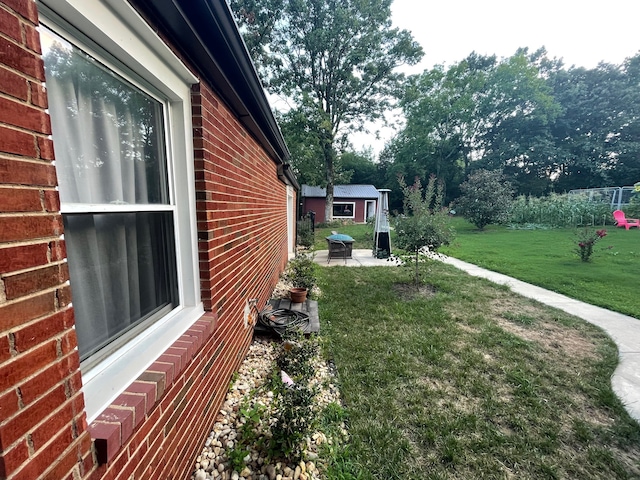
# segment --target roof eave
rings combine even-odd
[[[290,156],[287,146],[270,107],[261,82],[234,20],[227,2],[223,0],[129,0],[136,8],[154,21],[198,72],[224,99],[237,116],[239,120],[273,158],[276,163],[286,164]]]

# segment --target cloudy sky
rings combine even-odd
[[[483,54],[495,54],[499,57],[509,57],[520,47],[529,47],[531,52],[545,45],[550,57],[563,58],[565,64],[593,68],[601,61],[618,63],[640,51],[640,0],[434,0],[394,0],[392,7],[392,19],[394,26],[410,30],[426,52],[422,62],[407,73],[418,73],[437,64],[450,65],[464,58],[473,51]],[[393,132],[387,128],[381,132],[382,138],[377,141],[373,135],[359,135],[351,139],[357,149],[371,145],[376,153],[380,151],[386,139],[390,138]]]

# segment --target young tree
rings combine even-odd
[[[443,245],[448,245],[453,235],[448,216],[443,207],[444,184],[438,181],[435,175],[431,175],[424,191],[420,180],[417,176],[414,185],[408,186],[401,175],[398,179],[403,195],[403,214],[395,218],[396,243],[398,247],[411,253],[415,266],[415,285],[418,289],[420,282],[420,264],[427,260],[426,255],[430,252],[434,252]]]
[[[333,191],[336,171],[337,143],[349,131],[360,129],[365,121],[383,118],[384,112],[390,107],[404,76],[395,69],[404,64],[416,64],[422,56],[422,49],[413,39],[408,31],[391,27],[391,0],[293,0],[281,2],[274,0],[231,0],[230,4],[236,14],[245,38],[258,39],[260,46],[253,46],[266,61],[261,67],[267,89],[292,101],[295,106],[315,110],[318,128],[314,129],[316,146],[321,154],[327,197],[325,216],[329,221],[332,217]],[[263,18],[268,11],[268,20]]]
[[[510,184],[499,171],[492,171],[480,169],[469,175],[468,180],[461,185],[462,196],[455,201],[455,207],[458,212],[481,230],[487,225],[506,221],[513,198],[513,190]]]

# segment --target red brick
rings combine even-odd
[[[48,289],[65,282],[64,275],[61,270],[62,265],[53,265],[51,266],[5,277],[5,291],[7,300],[12,300],[39,291]]]
[[[19,386],[23,403],[27,406],[39,399],[45,393],[58,384],[63,384],[64,380],[73,374],[78,364],[68,357],[61,359],[54,364],[48,367],[41,372],[34,376],[24,380]]]
[[[55,292],[47,292],[41,295],[12,303],[0,305],[0,331],[4,331],[45,315],[48,313],[53,313],[55,309]]]
[[[4,391],[16,385],[25,378],[43,369],[54,362],[57,356],[56,343],[52,341],[37,348],[25,354],[19,355],[0,365],[0,391]],[[0,319],[2,317],[0,312]]]
[[[61,340],[61,344],[62,354],[65,355],[73,351],[77,346],[77,338],[76,334],[75,329],[69,331],[64,334]]]
[[[16,12],[35,25],[38,23],[38,17],[37,10],[35,4],[32,0],[3,0],[3,3],[8,7]]]
[[[0,158],[0,183],[19,185],[42,186],[55,187],[57,183],[55,168],[50,163],[33,162],[11,159]],[[35,146],[33,156],[35,156]]]
[[[44,472],[56,463],[65,450],[72,444],[73,440],[71,429],[67,428],[54,437],[46,447],[37,452],[35,456],[11,479],[14,480],[26,480],[41,479]]]
[[[8,419],[18,411],[19,407],[19,399],[17,394],[15,390],[11,390],[6,393],[0,397],[0,419]],[[0,450],[7,446],[0,444],[0,445]]]
[[[58,300],[58,304],[59,308],[63,308],[71,304],[72,299],[71,292],[71,288],[68,284],[58,289],[56,293]]]
[[[0,152],[3,152],[30,157],[35,157],[38,153],[36,149],[36,140],[34,135],[26,133],[13,129],[0,126]]]
[[[23,77],[0,66],[0,92],[24,101],[28,99],[29,92],[28,81]]]
[[[150,384],[154,385],[155,391],[155,397],[156,401],[160,399],[163,395],[166,387],[169,388],[166,384],[166,377],[164,373],[158,372],[152,372],[147,370],[138,377],[137,381],[146,382]]]
[[[41,81],[45,80],[43,64],[39,55],[9,41],[0,37],[0,63],[36,79]]]
[[[108,423],[115,423],[120,424],[121,428],[120,430],[121,434],[120,440],[122,445],[130,438],[133,432],[134,424],[134,415],[132,410],[108,407],[100,414],[96,420],[97,422]]]
[[[120,407],[128,409],[134,413],[134,428],[140,425],[146,416],[145,407],[145,396],[140,394],[136,394],[125,392],[113,401],[113,407]]]
[[[69,473],[76,467],[79,462],[78,458],[78,447],[74,446],[64,453],[62,457],[59,461],[54,462],[52,469],[42,475],[39,480],[56,480],[68,478],[72,479],[76,478],[72,474],[68,477]]]
[[[29,49],[38,54],[42,54],[39,32],[32,25],[24,24],[25,41],[26,45]]]
[[[175,369],[173,363],[164,363],[157,361],[147,368],[146,372],[156,373],[160,373],[164,375],[164,391],[168,390],[170,386],[173,382],[175,374]]]
[[[0,440],[3,445],[9,445],[13,443],[28,432],[39,423],[50,415],[50,413],[56,409],[65,402],[66,398],[63,386],[59,386],[36,402],[30,406],[23,409],[0,427]]]
[[[44,207],[46,211],[51,212],[60,212],[60,202],[59,195],[58,191],[52,190],[44,190]]]
[[[156,402],[156,388],[155,384],[151,383],[144,382],[136,381],[129,385],[124,393],[142,394],[145,398],[145,412],[149,413],[155,404]]]
[[[49,246],[51,253],[51,261],[59,261],[67,258],[66,248],[66,244],[63,240],[59,240],[50,243]]]
[[[78,369],[67,381],[69,391],[73,395],[81,391],[82,385],[82,377],[81,373]],[[81,409],[75,413],[81,413]]]
[[[72,404],[68,401],[61,409],[51,414],[48,418],[32,431],[31,436],[34,449],[38,450],[43,447],[46,443],[58,433],[64,429],[70,428],[73,420],[72,408]]]
[[[10,450],[3,453],[0,459],[0,478],[6,478],[14,472],[29,458],[29,453],[27,444],[25,440],[24,440],[17,444]]]
[[[61,334],[65,329],[65,312],[61,312],[30,324],[14,332],[14,340],[15,348],[19,353],[24,352],[37,345],[53,337]],[[53,267],[55,271],[52,275],[57,278],[58,272],[57,266]]]
[[[34,82],[29,82],[30,96],[30,102],[34,105],[38,107],[44,108],[48,108],[48,100],[46,87],[43,84]]]
[[[17,127],[23,128],[47,135],[51,134],[51,129],[49,117],[42,109],[32,107],[26,104],[10,99],[0,97],[0,122]]]
[[[173,354],[166,352],[156,360],[161,363],[169,364],[173,365],[173,377],[176,378],[182,370],[186,362],[183,362],[180,354]]]
[[[191,342],[180,339],[181,340],[178,340],[172,344],[172,348],[176,348],[178,350],[186,350],[187,354],[187,362],[192,358],[195,352],[195,350]]]
[[[20,25],[20,22],[18,18],[7,11],[0,9],[0,33],[3,33],[17,41],[21,43],[22,37]]]
[[[12,354],[11,353],[8,336],[7,338],[6,334],[5,336],[0,337],[0,362],[2,362],[10,358]],[[1,414],[0,418],[2,418]]]
[[[107,463],[115,457],[121,447],[120,424],[111,424],[107,423],[93,422],[89,427],[89,433],[90,433],[95,445],[98,464],[103,464]]]
[[[21,241],[32,239],[44,238],[53,236],[57,237],[61,235],[63,231],[61,217],[58,215],[40,215],[18,216],[10,216],[0,215],[0,221],[4,227],[0,231],[0,242]]]
[[[46,160],[54,160],[55,158],[53,142],[51,139],[44,137],[37,137],[37,142],[39,154],[39,158]]]
[[[18,188],[0,188],[0,211],[7,212],[17,212],[38,211],[42,211],[39,190]]]

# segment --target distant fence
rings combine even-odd
[[[576,189],[569,191],[569,195],[579,195],[583,196],[592,202],[599,203],[606,203],[610,205],[611,210],[621,209],[622,206],[629,204],[631,198],[634,193],[634,186],[625,186],[623,187],[608,187],[584,189]]]

